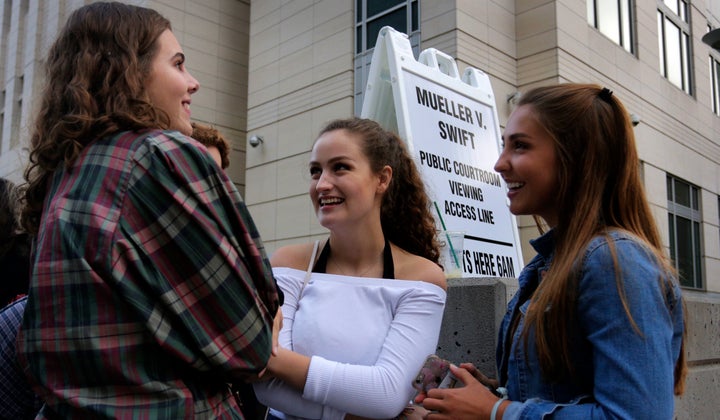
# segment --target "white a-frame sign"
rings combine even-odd
[[[385,26],[380,31],[371,62],[361,116],[376,121],[387,129],[395,132],[406,141],[420,171],[432,200],[438,229],[465,231],[462,277],[517,277],[523,264],[516,221],[508,209],[505,183],[492,168],[499,155],[500,133],[494,96],[488,76],[480,70],[467,68],[461,78],[454,58],[434,49],[424,50],[415,61],[407,35]]]

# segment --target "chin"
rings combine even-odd
[[[189,124],[185,124],[178,126],[174,126],[170,128],[177,131],[178,131],[187,136],[191,137],[193,132],[192,126],[188,123]]]

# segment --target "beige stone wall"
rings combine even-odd
[[[187,68],[200,83],[200,89],[192,98],[192,118],[197,121],[211,124],[223,133],[232,145],[229,167],[227,171],[241,193],[245,193],[246,183],[246,149],[248,86],[248,69],[250,0],[205,0],[187,1],[165,0],[136,1],[135,2],[157,10],[171,21],[173,31],[178,39],[187,57]]]
[[[269,252],[284,244],[308,241],[311,237],[324,235],[325,230],[317,223],[307,192],[309,180],[307,165],[312,144],[319,129],[331,119],[353,115],[353,38],[354,0],[338,0],[278,2],[254,0],[251,8],[249,73],[248,134],[263,135],[264,143],[256,148],[248,148],[246,201],[262,235]]]
[[[242,193],[245,182],[245,144],[247,121],[247,86],[250,3],[245,0],[209,0],[187,1],[162,0],[132,1],[126,2],[156,9],[171,21],[175,33],[186,54],[188,70],[201,82],[201,89],[193,98],[193,119],[212,124],[224,133],[232,143],[231,162],[229,173]],[[0,109],[4,109],[5,117],[0,123],[0,174],[17,182],[22,181],[22,171],[27,160],[28,129],[33,113],[33,106],[43,84],[43,61],[49,47],[71,11],[86,3],[82,1],[4,0],[1,7],[10,9],[12,13],[8,22],[0,18],[0,35],[4,41],[0,50],[0,71],[5,100]],[[22,107],[18,110],[12,105],[20,95],[23,99]],[[27,13],[21,13],[23,3],[27,5]],[[19,125],[12,122],[18,117]],[[18,82],[22,76],[23,83]]]

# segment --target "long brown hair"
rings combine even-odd
[[[171,29],[170,22],[154,10],[115,2],[99,2],[81,7],[72,13],[49,51],[46,63],[46,85],[42,94],[30,141],[30,162],[25,172],[26,188],[22,220],[24,228],[31,233],[37,233],[48,181],[61,164],[69,166],[91,141],[116,131],[149,128],[167,128],[169,124],[168,115],[149,104],[143,82],[148,73],[157,48],[157,40],[164,31]]]
[[[640,174],[640,164],[631,123],[626,110],[620,101],[608,90],[592,84],[562,84],[532,89],[523,95],[516,106],[529,105],[537,121],[553,139],[557,158],[558,188],[557,197],[559,218],[554,229],[556,248],[552,263],[534,295],[523,333],[526,341],[530,328],[536,331],[537,351],[543,373],[548,379],[573,378],[574,370],[572,365],[567,331],[573,330],[577,303],[578,263],[587,244],[595,235],[606,235],[610,229],[621,229],[631,233],[644,242],[666,274],[658,280],[664,289],[670,288],[676,280],[675,271],[664,251],[658,229],[646,198]],[[632,317],[625,295],[613,241],[609,241],[620,297],[629,321],[638,334],[642,334]],[[675,393],[682,393],[686,371],[684,349],[675,370]]]
[[[373,120],[356,118],[332,120],[320,132],[318,137],[327,132],[343,129],[360,136],[363,140],[363,152],[368,159],[372,170],[377,174],[386,165],[391,167],[393,171],[392,181],[383,197],[381,207],[381,222],[383,233],[387,239],[406,251],[422,256],[438,264],[439,246],[436,236],[436,227],[430,208],[430,201],[419,172],[404,143],[396,134],[386,130]]]

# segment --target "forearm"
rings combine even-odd
[[[269,361],[267,368],[270,373],[298,391],[302,392],[305,386],[306,381],[311,359],[308,357],[284,348],[279,348],[277,356],[272,356]]]

